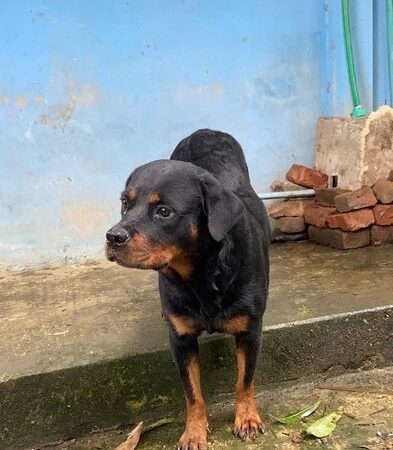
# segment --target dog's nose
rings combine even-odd
[[[107,243],[113,246],[121,246],[127,243],[127,242],[130,238],[130,236],[128,232],[123,228],[117,225],[116,225],[110,229],[107,233],[106,235]]]

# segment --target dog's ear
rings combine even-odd
[[[233,192],[221,186],[217,179],[211,174],[202,177],[201,182],[204,199],[204,208],[207,215],[208,229],[214,240],[218,242],[222,240],[224,237],[233,227],[239,220],[244,209],[244,205]]]

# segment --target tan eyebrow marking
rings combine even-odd
[[[158,193],[152,193],[149,197],[149,202],[152,203],[158,203],[160,201],[160,197]]]
[[[133,190],[128,191],[128,196],[130,200],[135,200],[137,196],[137,195],[136,191],[132,189]]]

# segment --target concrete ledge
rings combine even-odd
[[[182,404],[182,393],[176,370],[168,351],[158,351],[125,358],[23,377],[0,384],[0,449],[17,449],[63,438],[81,435],[97,427],[103,427],[136,421],[138,417],[159,416],[166,411],[180,408]],[[393,350],[391,345],[393,305],[372,309],[271,326],[264,329],[263,353],[257,370],[256,385],[263,385],[279,381],[292,380],[304,376],[325,371],[336,365],[349,369],[382,367],[393,363]],[[213,395],[230,391],[235,382],[235,371],[233,342],[231,338],[213,336],[201,340],[202,383],[207,400]]]

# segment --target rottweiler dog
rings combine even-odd
[[[205,129],[198,131],[180,142],[168,160],[157,160],[137,168],[127,179],[125,189],[121,195],[121,220],[108,231],[106,252],[108,259],[128,268],[153,269],[159,271],[159,288],[163,314],[168,323],[170,346],[182,380],[187,404],[187,417],[185,430],[180,439],[178,448],[182,450],[207,450],[207,413],[201,390],[198,357],[198,337],[202,331],[225,333],[235,335],[238,376],[236,387],[236,405],[233,432],[241,439],[254,438],[265,429],[256,408],[253,390],[253,378],[260,349],[262,320],[268,294],[270,229],[265,207],[252,188],[244,155],[240,144],[229,134]]]

